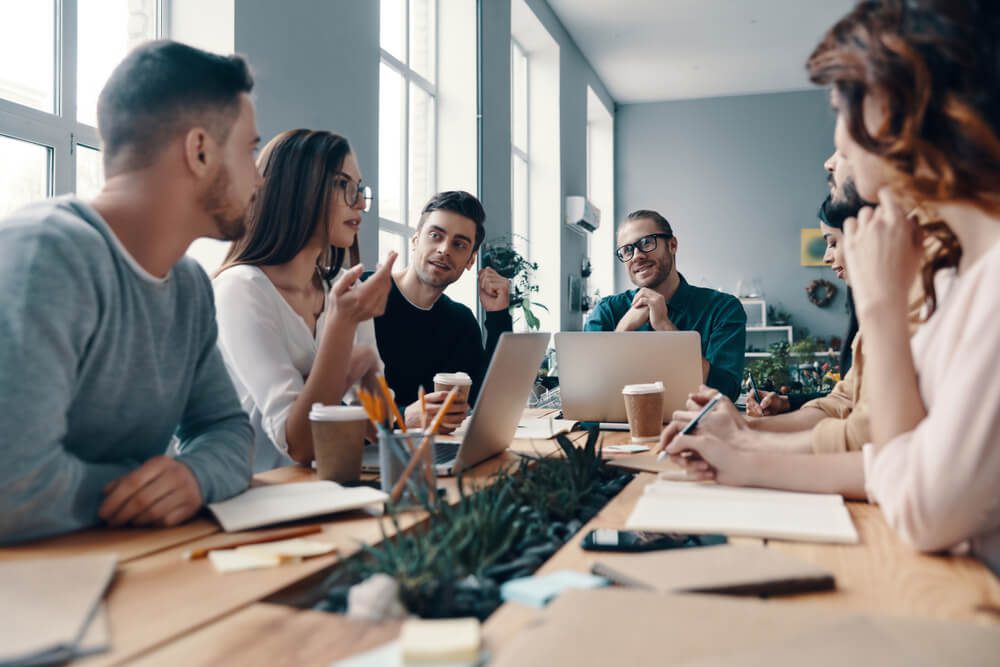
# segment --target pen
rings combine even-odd
[[[686,425],[679,435],[688,435],[694,431],[701,419],[705,416],[712,410],[722,397],[721,393],[717,393],[707,402],[693,420]],[[661,462],[667,455],[665,447],[657,457],[657,462]]]
[[[748,371],[748,377],[750,386],[753,392],[754,397],[758,404],[759,405],[762,399],[752,373]]]

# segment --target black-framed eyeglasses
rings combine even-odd
[[[336,185],[343,189],[345,204],[349,207],[354,208],[360,198],[364,198],[364,212],[370,212],[374,196],[372,188],[363,184],[361,181],[355,183],[351,178],[344,174],[338,174]]]
[[[661,237],[665,239],[673,238],[671,234],[663,233],[655,233],[641,237],[633,243],[625,244],[617,248],[615,252],[619,261],[625,263],[630,261],[634,256],[636,250],[646,253],[654,251],[657,246],[657,239]]]

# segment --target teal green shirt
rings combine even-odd
[[[680,286],[667,304],[669,318],[679,330],[699,332],[701,339],[702,356],[711,364],[706,384],[734,400],[739,395],[744,366],[746,315],[742,305],[736,297],[712,289],[692,286],[680,275]],[[614,331],[618,323],[628,311],[638,288],[601,299],[583,328],[588,331]],[[648,322],[639,327],[638,331],[653,331]]]

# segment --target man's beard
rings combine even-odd
[[[416,267],[416,274],[421,283],[436,289],[445,289],[458,279],[450,276],[444,276],[440,278],[436,278],[423,268],[423,262],[419,262]]]
[[[228,197],[230,182],[229,172],[224,166],[220,166],[218,173],[201,196],[199,201],[203,210],[211,216],[218,232],[218,238],[224,241],[233,241],[242,237],[246,230],[245,222],[246,208],[238,213],[233,212],[233,206]]]
[[[644,283],[640,283],[638,278],[633,275],[633,281],[638,287],[654,289],[658,288],[669,276],[673,266],[673,261],[669,253],[666,257],[659,261],[652,261],[656,269],[654,275],[646,279]]]

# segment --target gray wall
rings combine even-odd
[[[334,131],[348,137],[366,182],[376,183],[378,172],[378,126],[379,8],[377,2],[342,0],[295,0],[291,2],[277,2],[273,0],[235,0],[235,50],[247,56],[255,74],[255,94],[259,129],[265,142],[282,130],[301,127]],[[366,215],[359,236],[363,262],[371,266],[377,260],[377,200],[373,211]]]
[[[670,221],[679,240],[678,267],[688,280],[735,294],[738,279],[758,279],[768,304],[781,304],[792,314],[794,323],[820,336],[842,335],[846,325],[843,287],[827,268],[801,267],[799,257],[799,229],[817,224],[815,213],[827,193],[823,161],[831,154],[834,119],[824,91],[809,91],[619,106],[616,118],[616,221],[621,221],[629,211],[641,208],[657,209]],[[814,278],[828,278],[840,287],[836,300],[824,310],[810,304],[803,289]],[[631,286],[624,268],[619,265],[615,284],[620,290]]]

